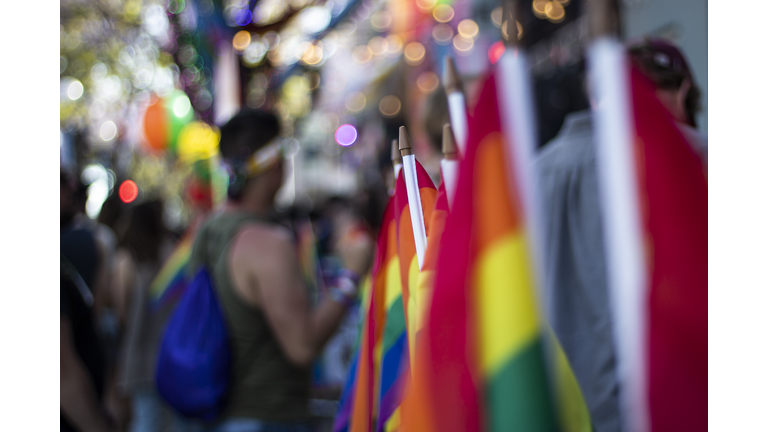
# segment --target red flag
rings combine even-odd
[[[652,85],[638,71],[632,70],[631,88],[636,136],[635,146],[640,204],[643,214],[650,288],[647,298],[648,396],[651,426],[653,432],[708,430],[708,189],[704,166],[671,117],[655,96]]]

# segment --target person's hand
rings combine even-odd
[[[336,248],[336,252],[343,263],[344,267],[356,273],[363,278],[370,265],[373,257],[374,247],[374,242],[366,231],[359,230],[351,231],[340,238]]]

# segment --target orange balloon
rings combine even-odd
[[[159,98],[154,100],[145,112],[144,121],[144,131],[147,142],[150,148],[159,151],[165,150],[167,146],[168,132],[168,123],[167,114],[162,99]]]

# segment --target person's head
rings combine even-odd
[[[130,211],[125,229],[121,236],[120,245],[132,253],[136,260],[140,262],[158,262],[160,258],[160,246],[166,232],[163,222],[163,206],[161,200],[149,200],[134,206]]]
[[[677,121],[696,127],[696,115],[700,109],[701,92],[694,81],[689,67],[685,58],[679,49],[670,42],[660,38],[646,38],[641,41],[629,44],[628,53],[633,63],[656,87],[656,95],[662,103],[670,112]]]
[[[271,203],[282,184],[283,176],[282,150],[279,143],[280,126],[277,117],[272,113],[260,110],[244,109],[226,123],[221,129],[220,152],[233,171],[230,180],[230,185],[228,193],[230,199],[241,202],[256,199],[266,199]]]

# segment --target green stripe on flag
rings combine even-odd
[[[383,352],[385,352],[393,345],[406,329],[402,296],[399,296],[392,304],[387,314],[383,338]]]
[[[543,348],[541,338],[537,337],[516,354],[495,376],[489,378],[486,388],[489,430],[493,432],[509,432],[514,431],[537,432],[550,432],[556,430],[556,419],[547,378]]]

